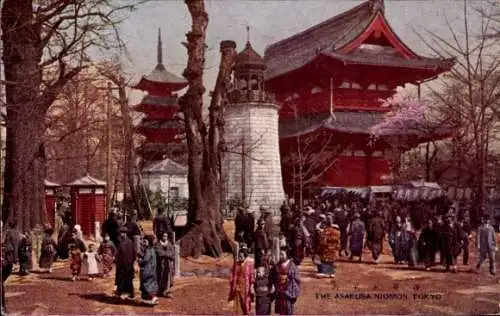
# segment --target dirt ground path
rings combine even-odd
[[[306,259],[300,268],[302,281],[300,297],[295,307],[295,314],[429,314],[436,315],[477,314],[500,314],[500,287],[499,278],[487,275],[487,266],[480,275],[469,272],[469,267],[461,266],[458,274],[443,273],[439,267],[430,272],[410,270],[405,266],[393,264],[390,256],[384,255],[380,265],[342,261],[337,262],[337,276],[335,281],[315,278],[313,266],[310,259]],[[115,300],[111,295],[114,289],[113,278],[95,280],[91,282],[85,280],[72,282],[69,275],[69,264],[65,262],[58,262],[52,274],[32,274],[26,277],[14,275],[7,281],[6,289],[7,305],[10,313],[19,315],[36,314],[149,314],[156,313],[193,314],[232,314],[232,305],[227,302],[228,288],[228,278],[223,278],[196,276],[187,276],[176,279],[172,299],[161,299],[160,304],[154,307],[143,306],[138,302],[123,302]],[[230,266],[228,257],[216,262],[206,259],[183,261],[181,268],[184,271]],[[138,298],[138,277],[136,277],[136,290]]]

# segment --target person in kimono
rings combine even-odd
[[[100,255],[102,264],[103,274],[104,277],[110,277],[117,250],[115,246],[111,240],[109,235],[105,234],[102,242],[99,248],[98,253]]]
[[[271,315],[271,296],[269,288],[269,270],[262,266],[257,268],[256,272],[255,287],[255,310],[256,308],[255,315]]]
[[[461,241],[462,241],[461,232],[459,227],[454,221],[452,217],[448,216],[446,219],[446,223],[442,230],[442,243],[443,247],[442,252],[444,258],[444,262],[446,269],[446,271],[457,272],[456,260],[462,246]]]
[[[237,213],[234,220],[235,225],[234,240],[239,243],[241,243],[245,242],[244,236],[246,223],[246,218],[245,209],[242,207],[238,207]]]
[[[386,225],[383,216],[382,212],[377,212],[376,216],[370,220],[369,226],[370,236],[371,249],[372,253],[372,259],[376,265],[379,261],[380,254],[382,253],[383,247],[383,243],[386,231]]]
[[[127,295],[127,299],[134,299],[134,290],[133,281],[135,272],[134,269],[134,264],[136,257],[135,244],[127,237],[128,229],[123,226],[119,228],[119,245],[117,248],[116,261],[115,280],[116,290],[115,294],[117,297],[124,298],[122,295]]]
[[[340,243],[339,256],[343,256],[345,254],[346,257],[350,256],[347,250],[348,248],[348,238],[349,218],[349,214],[347,210],[348,209],[342,209],[341,207],[337,207],[335,210],[336,217],[335,215],[336,222],[339,226],[340,232],[341,234],[340,239]],[[337,201],[334,202],[338,203]]]
[[[69,258],[69,244],[71,243],[72,239],[72,233],[69,225],[68,224],[64,224],[58,234],[58,250],[57,248],[58,254],[58,258],[63,260]]]
[[[171,297],[170,289],[173,285],[174,270],[175,250],[173,242],[170,239],[168,233],[164,232],[161,239],[157,241],[155,248],[157,260],[157,272],[158,292],[158,296],[162,296]]]
[[[53,229],[51,228],[46,228],[44,231],[44,237],[42,241],[41,248],[41,254],[39,260],[39,268],[44,271],[51,273],[52,271],[52,267],[54,260],[55,256],[57,253],[57,246],[56,242],[52,239]]]
[[[22,235],[19,246],[19,264],[20,268],[19,273],[22,276],[28,275],[30,270],[32,269],[32,241],[30,233],[28,231]]]
[[[262,261],[262,257],[270,248],[270,242],[267,238],[267,235],[264,229],[264,224],[265,224],[264,220],[260,219],[259,219],[257,223],[257,229],[255,230],[253,239],[254,243],[254,252],[255,264],[256,266],[260,266],[264,263]]]
[[[389,236],[389,243],[391,247],[394,259],[396,264],[402,263],[408,260],[409,252],[409,237],[406,230],[404,225],[399,215],[396,219],[396,223],[393,228]]]
[[[301,227],[300,218],[296,218],[295,222],[291,222],[288,232],[288,237],[287,239],[290,246],[290,255],[296,265],[299,266],[304,258],[305,256],[306,239],[303,227]]]
[[[291,259],[290,259],[285,251],[281,251],[279,263],[272,268],[269,276],[271,293],[272,293],[275,300],[275,313],[281,315],[293,315],[294,311],[294,306],[300,294],[300,276],[298,268]]]
[[[479,259],[476,266],[476,272],[480,271],[481,266],[488,257],[489,263],[489,270],[491,275],[496,275],[495,260],[495,254],[498,250],[495,231],[493,227],[490,223],[490,219],[489,215],[484,215],[482,219],[482,224],[477,230],[476,238],[477,248],[479,253],[478,257]]]
[[[426,270],[429,271],[433,265],[434,267],[436,254],[438,248],[439,240],[438,232],[436,230],[433,220],[429,220],[426,226],[423,228],[418,240],[419,246],[419,257],[421,261],[423,261]]]
[[[153,305],[158,304],[157,292],[158,294],[157,271],[157,262],[156,253],[154,247],[154,235],[146,235],[143,239],[143,248],[139,254],[140,280],[140,285],[141,297],[142,301],[148,304]]]
[[[237,256],[237,258],[234,264],[230,280],[230,288],[228,300],[230,302],[234,302],[234,313],[240,315],[249,315],[251,310],[251,303],[254,299],[255,290],[254,289],[255,278],[254,269],[254,260],[248,256],[249,252],[247,247],[241,247]]]
[[[91,281],[99,274],[98,264],[101,260],[100,261],[100,257],[96,251],[95,246],[94,244],[89,244],[88,251],[84,253],[84,256],[85,262],[87,266],[87,270],[88,280]]]
[[[471,229],[469,221],[467,218],[462,218],[459,222],[459,226],[461,231],[462,241],[462,261],[463,265],[468,265],[469,259],[469,240],[471,237]]]
[[[327,221],[327,225],[320,235],[318,248],[318,252],[320,259],[318,270],[318,277],[335,277],[334,263],[337,258],[340,246],[340,231],[339,226],[333,223],[333,217],[328,217]]]
[[[365,225],[363,221],[359,218],[361,217],[359,213],[356,213],[354,217],[356,219],[351,223],[349,232],[350,238],[350,260],[353,260],[353,257],[359,257],[359,262],[363,261],[362,260],[362,255],[364,244],[364,239],[366,231]]]
[[[164,213],[164,208],[160,207],[157,211],[157,215],[155,217],[153,221],[153,232],[154,232],[157,239],[157,240],[161,240],[164,233],[170,234],[173,232],[172,227],[170,220]]]
[[[86,251],[86,247],[82,239],[80,239],[78,230],[74,229],[72,233],[72,240],[69,245],[70,264],[70,268],[72,273],[72,281],[79,279],[81,273],[82,259],[83,253],[87,252]]]

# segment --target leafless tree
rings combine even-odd
[[[118,35],[118,23],[125,17],[125,13],[134,8],[137,3],[127,5],[127,1],[112,0],[3,0],[1,24],[3,45],[3,56],[6,85],[7,123],[6,159],[4,200],[2,216],[4,220],[9,217],[16,218],[21,228],[26,229],[45,222],[44,199],[45,157],[44,139],[46,114],[49,107],[56,99],[67,82],[76,76],[86,66],[87,52],[89,48],[101,48],[106,49],[123,46]]]
[[[231,251],[231,247],[229,239],[223,228],[223,220],[220,206],[221,172],[221,155],[225,146],[223,130],[223,119],[224,107],[227,102],[227,93],[236,59],[235,43],[228,41],[221,43],[221,60],[217,79],[210,103],[208,125],[203,121],[203,95],[205,91],[203,80],[206,47],[205,42],[208,17],[203,0],[185,0],[192,19],[191,29],[188,33],[186,46],[188,54],[187,67],[183,74],[189,83],[188,91],[180,98],[179,103],[184,116],[186,138],[188,147],[188,180],[190,196],[189,201],[187,233],[180,240],[181,256],[197,256],[204,254],[219,257],[224,250]]]

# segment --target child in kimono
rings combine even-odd
[[[271,294],[269,290],[269,275],[268,271],[265,267],[261,266],[256,269],[255,290],[256,304],[255,306],[256,310],[255,315],[271,315]]]
[[[117,250],[114,244],[110,239],[110,237],[108,234],[104,234],[104,239],[101,244],[99,248],[98,253],[102,261],[103,275],[105,277],[110,277],[113,265],[113,264]]]
[[[72,239],[69,245],[70,259],[70,267],[72,274],[72,281],[78,280],[81,272],[82,258],[82,254],[86,252],[86,248],[83,242],[79,237],[78,230],[74,229],[72,235]]]
[[[100,262],[100,257],[96,251],[95,250],[95,246],[94,244],[90,244],[87,252],[84,253],[84,257],[88,272],[88,280],[91,281],[98,275],[99,271],[98,266],[98,262]]]

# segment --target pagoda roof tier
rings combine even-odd
[[[280,121],[279,128],[279,134],[281,139],[296,137],[312,133],[321,130],[329,130],[346,134],[357,134],[370,135],[370,128],[384,121],[386,113],[380,112],[358,111],[336,111],[333,116],[329,113],[313,114],[301,117],[297,119],[293,118]],[[424,131],[431,130],[426,122],[425,130],[416,125],[410,128],[390,130],[386,130],[381,137],[404,136],[413,136],[417,138],[429,138],[431,134]],[[450,128],[437,126],[432,129],[432,137],[439,139],[447,137],[454,131]]]
[[[184,126],[180,120],[174,119],[153,119],[143,118],[137,127],[138,128],[145,127],[143,128],[147,128],[164,129],[162,128],[171,129],[181,128],[184,127]]]
[[[324,56],[341,61],[345,64],[357,64],[375,66],[404,67],[410,69],[427,69],[434,70],[426,75],[431,77],[450,69],[453,65],[453,60],[428,58],[420,56],[403,43],[390,26],[384,15],[384,6],[382,0],[369,0],[345,12],[333,17],[302,32],[271,45],[266,49],[264,58],[267,66],[266,80],[270,80],[284,75],[307,65],[320,56]],[[380,49],[375,52],[369,52],[362,46],[372,46]]]
[[[177,96],[162,96],[146,95],[139,104],[134,106],[134,110],[140,112],[147,114],[150,112],[156,112],[160,111],[165,112],[166,115],[170,116],[174,113],[178,112],[180,108],[178,104],[178,100]]]
[[[172,91],[177,91],[182,89],[188,85],[188,82],[184,79],[168,71],[163,64],[158,64],[150,74],[142,77],[138,84],[134,86],[135,89],[139,89],[145,91],[159,91],[163,90]]]

